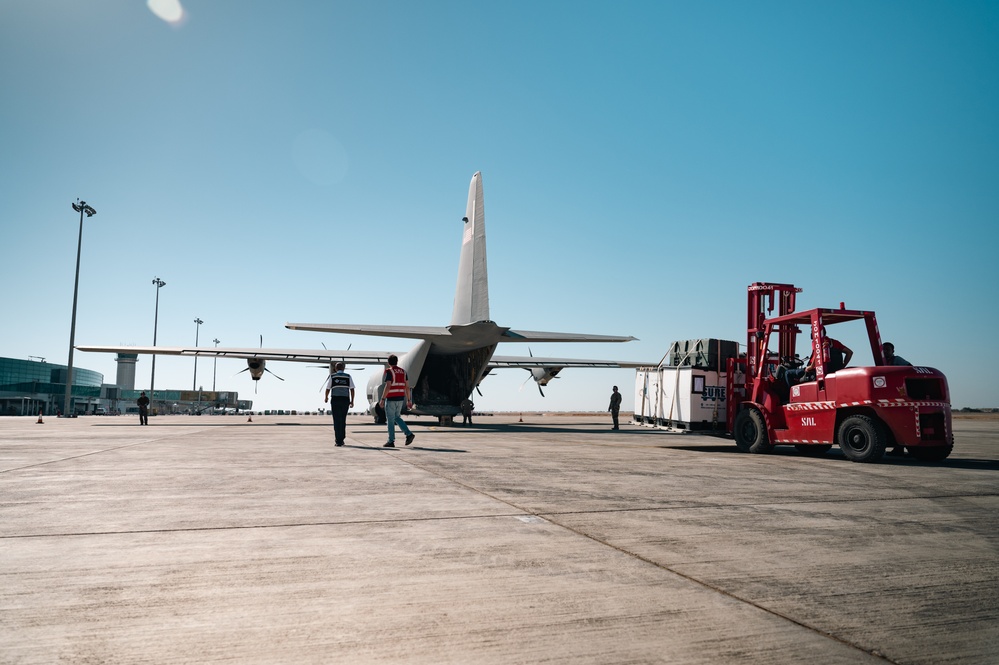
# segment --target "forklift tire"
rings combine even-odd
[[[855,462],[876,462],[881,460],[885,453],[887,442],[887,438],[884,427],[881,421],[867,416],[855,415],[843,420],[838,429],[838,442],[841,450],[848,459]]]
[[[795,447],[798,451],[807,456],[817,457],[825,455],[833,446],[830,444],[795,444]]]
[[[773,448],[769,441],[764,418],[760,412],[752,407],[739,412],[735,420],[733,433],[737,447],[741,452],[756,453],[770,453]]]

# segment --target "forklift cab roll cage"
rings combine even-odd
[[[768,381],[761,380],[786,358],[792,358],[799,326],[807,326],[811,335],[811,353],[814,360],[814,381],[818,382],[818,389],[822,393],[827,374],[841,368],[832,363],[832,353],[838,352],[831,348],[825,326],[852,321],[864,320],[876,367],[885,364],[875,313],[870,311],[816,308],[773,318],[765,321],[764,329],[756,333],[760,342],[754,372],[749,373],[753,381],[753,387],[749,397],[750,401],[760,403],[764,402],[764,392],[768,390]],[[770,339],[775,331],[778,336],[779,355],[775,355],[768,351]]]

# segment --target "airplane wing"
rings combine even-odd
[[[615,360],[578,359],[562,358],[497,356],[493,355],[488,365],[488,369],[515,368],[531,369],[540,368],[636,368],[650,366],[655,366],[658,362],[638,362]]]
[[[110,353],[190,356],[247,359],[256,359],[299,362],[318,362],[327,363],[339,360],[349,363],[374,365],[387,363],[388,356],[394,353],[398,354],[402,352],[346,350],[328,350],[247,348],[228,348],[224,347],[206,348],[199,347],[131,346],[81,346],[74,347],[79,351]]]
[[[530,375],[527,380],[533,378],[542,396],[545,396],[542,388],[548,385],[551,380],[557,378],[560,372],[566,368],[634,368],[648,366],[648,362],[638,362],[611,360],[579,359],[562,358],[493,356],[486,368],[483,378],[495,369],[508,368],[518,368],[527,370]]]
[[[503,335],[501,342],[620,342],[637,341],[638,338],[631,336],[616,336],[551,332],[529,331],[507,330]]]

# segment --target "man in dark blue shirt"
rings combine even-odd
[[[346,433],[346,420],[349,409],[354,406],[355,386],[351,376],[344,371],[346,365],[342,362],[337,362],[334,367],[335,371],[329,377],[325,385],[325,393],[324,402],[329,402],[334,424],[335,446],[344,446]]]

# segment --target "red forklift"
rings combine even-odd
[[[935,461],[945,459],[953,449],[951,405],[946,377],[936,369],[919,366],[887,366],[874,311],[836,309],[795,310],[795,296],[802,290],[789,284],[755,283],[748,287],[747,356],[728,359],[727,386],[727,427],[741,452],[769,453],[775,445],[792,445],[807,455],[823,455],[836,443],[848,459],[858,462],[878,462],[889,447],[920,460]],[[826,328],[861,319],[865,324],[875,366],[848,367],[838,344]],[[796,339],[804,327],[811,335],[811,356],[805,365],[794,356]],[[772,339],[776,337],[776,351],[769,350]]]

